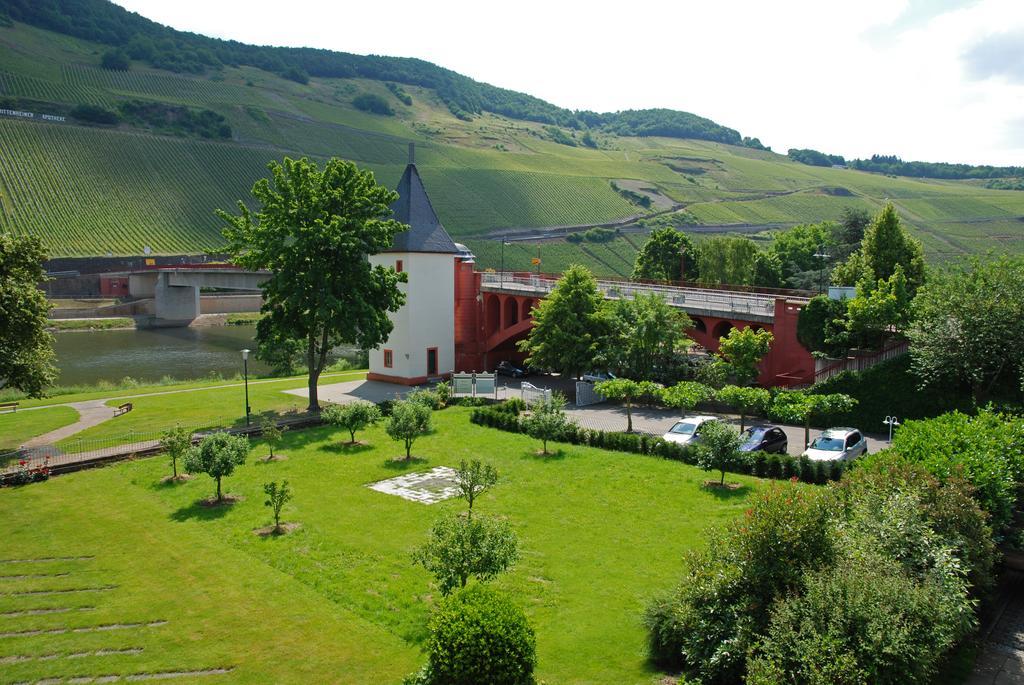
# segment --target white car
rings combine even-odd
[[[805,456],[812,460],[828,461],[833,460],[839,460],[848,461],[864,455],[868,453],[866,439],[859,430],[847,427],[827,429],[813,440],[801,456]]]
[[[719,421],[718,417],[703,415],[701,416],[685,417],[674,424],[670,430],[663,435],[663,439],[667,441],[684,445],[690,445],[697,444],[700,439],[700,433],[702,426],[710,422]]]
[[[581,376],[582,381],[593,383],[605,381],[614,380],[617,378],[612,372],[591,371],[593,372],[586,373]]]

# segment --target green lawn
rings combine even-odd
[[[748,487],[724,496],[701,488],[706,473],[673,461],[564,445],[557,457],[537,458],[539,444],[529,438],[469,424],[467,408],[452,408],[435,414],[436,431],[415,444],[413,464],[394,462],[402,450],[377,427],[360,436],[370,447],[340,448],[341,433],[324,428],[286,434],[282,462],[259,463],[267,448],[257,444],[248,464],[225,482],[226,491],[244,497],[230,508],[208,509],[196,503],[213,492],[212,480],[202,475],[176,487],[157,484],[169,466],[159,457],[53,479],[48,483],[0,492],[0,515],[8,522],[3,557],[93,556],[85,561],[0,565],[2,575],[70,572],[70,576],[0,579],[0,634],[43,627],[168,620],[166,625],[93,633],[27,636],[0,640],[0,657],[136,646],[141,653],[5,663],[5,677],[17,681],[55,677],[232,667],[232,680],[274,682],[396,682],[423,662],[418,652],[435,595],[426,572],[411,565],[410,555],[440,513],[465,506],[457,500],[429,506],[367,489],[368,483],[469,458],[484,458],[498,467],[502,482],[478,501],[478,511],[508,517],[520,537],[522,557],[514,570],[497,581],[526,611],[538,634],[538,678],[549,683],[656,683],[662,677],[645,663],[641,614],[648,597],[676,581],[683,551],[702,544],[705,527],[737,516],[758,479],[736,477]],[[270,522],[261,484],[288,478],[296,494],[282,518],[302,524],[299,530],[277,539],[260,539],[251,531]],[[53,595],[11,595],[13,589],[115,585],[111,590]],[[8,613],[31,606],[60,608],[93,605],[91,611],[18,617]]]
[[[78,420],[79,416],[75,409],[68,407],[52,407],[54,408],[0,414],[0,451],[11,450],[15,449],[29,439],[70,424]]]

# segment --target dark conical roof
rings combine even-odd
[[[392,247],[384,252],[459,253],[458,248],[439,220],[433,208],[414,163],[409,163],[396,189],[400,197],[391,205],[394,219],[410,226],[409,230],[397,234]]]

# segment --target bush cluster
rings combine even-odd
[[[697,465],[697,453],[693,447],[665,441],[659,436],[636,433],[623,433],[584,428],[569,423],[557,441],[637,454],[651,455],[682,462],[691,465]],[[816,461],[784,455],[756,452],[735,466],[734,472],[766,478],[779,479],[797,478],[803,482],[821,484],[841,478],[845,465],[842,461]],[[526,433],[519,415],[525,407],[521,400],[513,399],[493,406],[476,408],[471,414],[470,421],[475,424],[516,433]]]
[[[378,95],[373,93],[362,93],[354,98],[352,101],[353,106],[360,110],[376,114],[390,116],[394,115],[394,111],[391,106],[385,99]]]
[[[525,614],[505,596],[487,586],[474,584],[443,600],[431,620],[431,637],[427,646],[428,662],[421,672],[406,680],[407,685],[477,685],[483,683],[494,685],[530,685],[535,682],[533,672],[536,662],[536,642],[533,629],[529,626]]]
[[[680,668],[695,682],[820,685],[835,683],[930,683],[946,653],[977,627],[976,603],[993,585],[994,543],[985,512],[974,502],[970,485],[954,478],[942,483],[921,466],[890,452],[858,466],[833,487],[810,489],[794,483],[773,486],[758,495],[743,517],[713,534],[707,548],[686,557],[684,577],[676,590],[653,599],[645,615],[651,658],[662,665]]]

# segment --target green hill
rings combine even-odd
[[[736,132],[695,116],[656,110],[608,115],[547,110],[522,93],[480,99],[476,108],[454,104],[452,88],[353,76],[293,78],[256,66],[220,64],[201,73],[175,72],[133,59],[127,72],[99,68],[110,46],[23,23],[0,21],[0,109],[34,112],[34,119],[0,114],[0,229],[40,235],[52,255],[139,254],[147,244],[160,254],[215,249],[221,244],[215,208],[231,208],[263,173],[267,161],[287,155],[341,156],[373,169],[383,183],[394,186],[406,160],[408,142],[416,142],[418,164],[442,220],[453,235],[476,251],[482,266],[498,266],[501,234],[518,236],[505,251],[506,265],[526,270],[539,247],[545,271],[579,260],[608,275],[627,275],[644,230],[628,220],[655,213],[698,232],[760,232],[797,223],[838,218],[846,206],[876,208],[891,198],[934,259],[990,249],[1024,251],[1024,192],[988,189],[975,182],[907,178],[800,164],[768,151],[706,139],[620,135],[616,132],[679,134],[672,126],[708,122],[691,134],[742,142]],[[567,243],[561,236],[578,226],[624,223],[623,236],[607,243]],[[118,125],[90,125],[83,103],[123,115]],[[366,93],[386,102],[391,116],[362,111],[353,102]],[[226,138],[208,137],[212,128],[192,126],[198,120],[223,122]],[[527,108],[517,120],[498,112],[503,103]],[[126,116],[127,104],[152,115],[150,119]],[[64,122],[42,121],[41,114],[66,117]],[[440,68],[414,60],[425,73]]]

